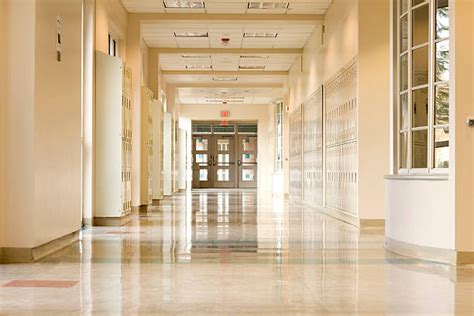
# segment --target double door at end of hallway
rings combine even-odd
[[[193,136],[193,188],[257,188],[257,136],[243,135],[200,135],[198,136]]]

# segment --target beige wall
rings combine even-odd
[[[474,117],[474,33],[470,30],[474,30],[474,2],[470,0],[458,0],[450,2],[453,6],[451,29],[452,38],[451,42],[452,60],[454,60],[454,68],[451,72],[451,79],[450,86],[451,92],[450,107],[451,143],[451,165],[450,176],[454,193],[455,221],[455,244],[456,250],[474,252],[474,196],[473,192],[474,184],[474,128],[468,127],[465,123],[468,117]]]
[[[141,87],[148,84],[148,72],[147,68],[148,62],[148,48],[141,38],[141,29],[139,17],[134,14],[128,14],[127,30],[126,61],[132,72],[132,131],[133,135],[132,144],[132,206],[138,206],[140,202],[140,167],[141,155],[140,151],[141,131]]]
[[[5,159],[6,167],[5,182],[9,184],[5,187],[4,247],[34,247],[79,229],[81,224],[81,46],[81,0],[71,0],[66,3],[61,0],[29,0],[21,1],[9,0],[5,2],[8,18],[6,22],[8,29],[5,45],[7,50],[7,83],[5,121]],[[56,37],[56,15],[62,16],[62,62],[56,62],[56,42],[44,40]]]
[[[342,68],[358,55],[359,62],[359,86],[358,90],[359,108],[359,216],[364,219],[376,219],[383,218],[384,206],[384,175],[389,174],[390,158],[390,108],[389,104],[390,92],[390,55],[389,0],[334,0],[327,12],[324,23],[324,35],[322,26],[316,28],[304,49],[302,58],[296,61],[290,70],[287,86],[289,90],[288,98],[291,111],[304,101],[320,86],[330,79]],[[377,133],[372,132],[377,129]]]
[[[305,47],[303,55],[301,59],[297,60],[290,70],[287,86],[289,89],[289,97],[290,111],[292,111],[308,97],[321,85],[327,80],[331,78],[337,71],[349,62],[357,55],[358,49],[358,19],[357,0],[335,0],[329,8],[325,20],[325,32],[323,36],[322,31],[322,26],[318,26],[313,33]]]
[[[4,168],[4,154],[5,150],[4,145],[5,126],[4,117],[6,91],[5,68],[6,68],[5,51],[6,46],[1,44],[0,49],[0,249],[3,245],[4,241],[4,237],[3,220],[5,208],[4,207],[4,193],[5,189]],[[5,43],[5,37],[6,17],[5,13],[6,9],[4,1],[0,1],[0,43]],[[2,256],[0,252],[0,258]]]
[[[7,31],[5,41],[7,63],[6,68],[6,78],[7,82],[6,93],[4,131],[5,151],[3,152],[5,165],[5,193],[4,216],[4,247],[30,247],[34,246],[35,233],[34,228],[34,201],[35,197],[34,186],[34,127],[35,53],[35,0],[29,0],[21,1],[9,0],[4,2],[6,9],[6,27]]]
[[[66,4],[63,0],[37,0],[36,11],[35,100],[35,208],[36,212],[35,230],[37,234],[35,240],[35,245],[41,244],[79,229],[81,224],[81,104],[82,97],[81,78],[82,50],[81,46],[82,0],[68,0]],[[56,31],[56,15],[62,16],[62,62],[57,62],[55,58],[56,48],[52,42],[45,40],[54,36]]]
[[[359,214],[361,219],[377,219],[384,218],[384,176],[390,174],[390,46],[390,0],[360,0],[358,7],[358,24],[359,36],[358,51],[359,69],[358,114],[359,124],[358,128],[359,150],[358,156],[359,188]]]
[[[104,53],[108,53],[108,35],[111,34],[119,41],[118,45],[119,47],[119,57],[126,59],[127,31],[128,14],[120,0],[96,0],[96,49]]]
[[[274,126],[273,105],[187,105],[181,105],[181,117],[185,119],[200,120],[209,120],[220,121],[220,112],[223,110],[230,110],[230,115],[229,120],[244,120],[249,121],[258,119],[258,186],[259,194],[267,195],[272,193],[273,186],[272,177],[274,170],[274,165],[275,137]],[[188,141],[191,141],[191,130],[188,126]]]

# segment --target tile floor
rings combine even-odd
[[[414,260],[385,251],[383,247],[383,232],[376,230],[362,231],[312,210],[283,200],[260,197],[253,191],[226,191],[209,190],[179,194],[157,206],[133,215],[132,223],[124,227],[95,227],[82,231],[81,241],[34,264],[0,265],[0,314],[108,314],[113,315],[159,314],[218,315],[227,314],[270,315],[297,314],[424,315],[474,315],[474,268],[466,267],[456,269],[450,266]]]

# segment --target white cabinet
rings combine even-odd
[[[121,59],[96,51],[96,109],[95,124],[96,128],[95,141],[95,222],[101,224],[107,224],[107,221],[98,221],[98,219],[115,218],[123,218],[130,214],[131,210],[131,142],[132,138],[131,125],[131,70],[125,66]]]
[[[173,185],[172,186],[173,158],[172,150],[173,142],[173,122],[171,113],[164,113],[163,120],[163,195],[168,196],[172,195]]]

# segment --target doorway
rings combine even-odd
[[[257,188],[258,156],[257,155],[257,124],[241,124],[235,123],[222,126],[218,123],[199,123],[193,122],[192,152],[193,156],[192,168],[193,172],[192,188]]]

